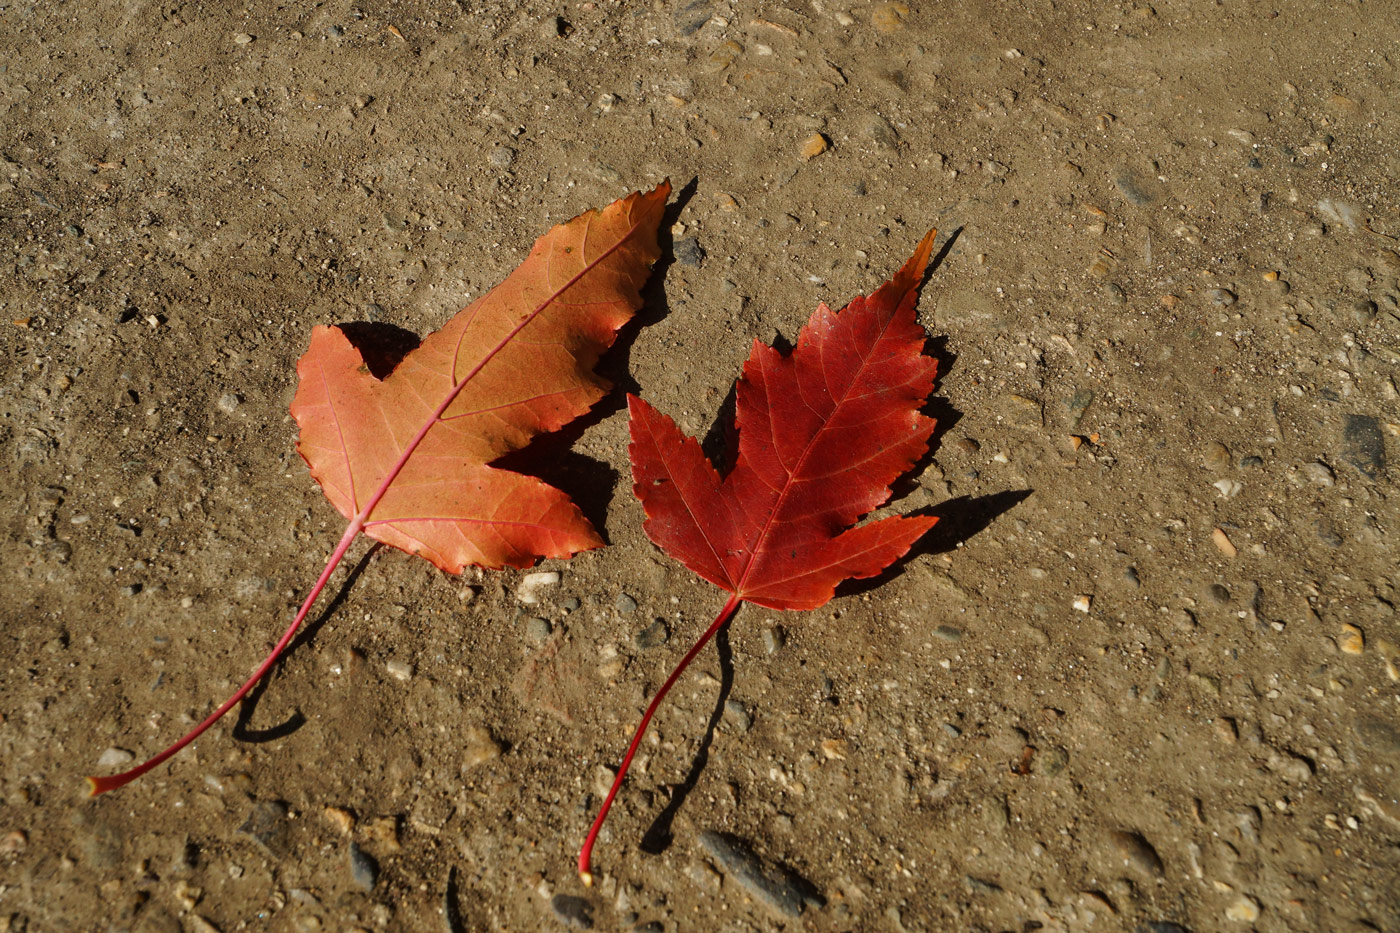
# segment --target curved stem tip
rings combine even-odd
[[[591,872],[591,853],[597,837],[608,814],[614,799],[620,788],[649,723],[660,704],[683,672],[714,635],[730,621],[742,602],[738,595],[734,593],[723,607],[715,620],[681,660],[650,702],[637,728],[608,793],[587,835],[578,857],[578,871],[584,886],[591,886],[593,878]]]
[[[197,738],[246,696],[268,672],[293,638],[330,578],[363,526],[363,518],[351,523],[292,622],[255,672],[239,689],[203,721],[178,741],[144,763],[119,774],[100,777],[87,776],[91,796],[95,796],[121,787],[163,763]]]

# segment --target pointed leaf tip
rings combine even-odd
[[[756,340],[737,390],[738,453],[733,470],[721,479],[693,439],[680,433],[672,420],[641,401],[630,402],[634,489],[646,509],[645,532],[654,543],[710,582],[770,609],[810,609],[828,602],[841,580],[875,575],[901,556],[932,524],[928,519],[891,519],[844,531],[888,499],[892,482],[911,467],[925,451],[935,423],[919,412],[932,388],[936,361],[922,352],[928,333],[914,320],[913,304],[937,234],[930,230],[904,267],[868,298],[857,298],[839,313],[820,306],[787,356]]]

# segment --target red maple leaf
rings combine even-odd
[[[537,241],[527,258],[499,285],[467,307],[410,353],[382,380],[373,376],[362,354],[339,327],[317,327],[298,366],[299,385],[291,410],[301,429],[298,448],[328,498],[349,522],[346,530],[292,623],[250,679],[192,731],[157,756],[121,774],[89,780],[93,795],[122,786],[172,756],[223,716],[264,676],[289,643],[350,546],[361,533],[427,559],[445,571],[459,573],[466,565],[527,567],[541,557],[562,557],[603,544],[593,527],[565,494],[538,479],[490,465],[493,461],[586,412],[609,388],[592,370],[621,327],[642,304],[640,290],[660,252],[655,237],[671,187],[665,182],[649,193],[637,193],[553,228]]]
[[[843,580],[875,576],[906,552],[937,520],[933,517],[890,517],[851,528],[860,518],[889,500],[891,483],[910,468],[926,450],[935,422],[919,412],[933,389],[937,361],[922,352],[928,335],[914,318],[919,286],[937,231],[929,231],[908,263],[868,298],[858,297],[839,313],[821,304],[800,334],[794,351],[786,356],[756,340],[737,387],[736,414],[738,450],[732,471],[722,478],[695,440],[681,433],[674,421],[637,397],[629,396],[634,491],[646,509],[645,533],[658,546],[704,578],[732,594],[714,622],[682,660],[650,703],[578,859],[580,875],[589,884],[591,848],[655,708],[692,659],[745,601],[778,610],[808,610],[825,604]]]

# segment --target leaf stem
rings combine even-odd
[[[649,723],[660,704],[683,672],[714,635],[730,621],[743,601],[736,592],[730,598],[711,625],[696,642],[678,664],[650,702],[637,728],[608,793],[589,831],[579,854],[578,869],[581,880],[586,887],[592,885],[591,855],[594,844],[624,779]]]
[[[197,738],[246,696],[271,668],[291,641],[363,526],[363,512],[348,528],[291,624],[252,676],[228,699],[203,721],[181,739],[144,763],[119,774],[101,777],[87,777],[92,797],[121,787],[161,764]]]

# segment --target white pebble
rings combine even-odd
[[[1212,484],[1219,492],[1223,498],[1230,498],[1238,494],[1243,488],[1243,484],[1237,481],[1228,479],[1221,479]]]
[[[413,666],[406,662],[397,659],[386,662],[386,671],[392,676],[401,681],[407,681],[413,676],[414,670]]]
[[[1226,911],[1226,916],[1232,920],[1242,922],[1255,922],[1261,914],[1260,904],[1252,898],[1246,895],[1240,895]]]
[[[103,769],[123,767],[131,763],[134,759],[134,753],[114,746],[108,748],[101,753],[97,762],[97,767]]]
[[[560,574],[555,571],[542,571],[525,574],[521,579],[516,592],[516,598],[522,603],[529,605],[534,605],[540,602],[540,595],[537,591],[543,587],[557,585],[560,581]]]
[[[1079,595],[1073,601],[1073,608],[1078,611],[1089,614],[1092,600],[1092,597],[1088,595]]]

